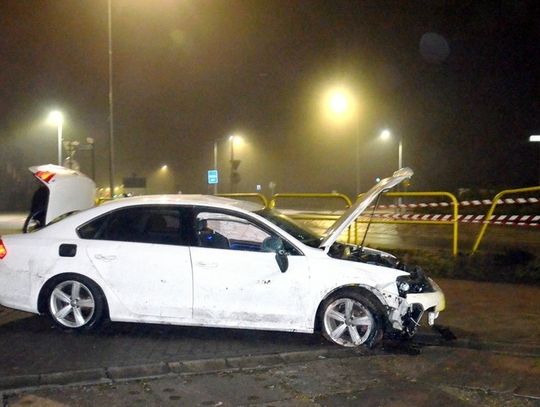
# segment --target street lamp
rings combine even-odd
[[[240,160],[235,160],[234,155],[234,148],[235,144],[239,144],[243,139],[239,136],[235,134],[229,136],[230,150],[230,192],[233,193],[234,191],[234,184],[238,181],[235,179],[237,175],[236,171],[240,163]]]
[[[60,111],[56,110],[50,112],[48,118],[48,122],[52,124],[57,126],[58,144],[58,165],[61,166],[62,164],[62,137],[63,119],[63,115]]]
[[[402,137],[399,137],[398,146],[398,169],[401,169],[403,166],[403,142]],[[380,138],[383,140],[390,140],[392,137],[392,133],[389,129],[385,129],[381,131]],[[398,206],[401,206],[403,201],[402,197],[398,197]],[[402,187],[400,186],[402,185],[398,186],[398,190]]]
[[[234,134],[229,136],[225,136],[214,140],[213,147],[213,164],[214,170],[218,170],[218,145],[220,141],[227,139],[230,144],[230,192],[234,191],[233,190],[233,181],[235,170],[239,167],[240,161],[234,159],[234,145],[237,144],[237,145],[242,141],[242,137],[238,135]],[[213,184],[214,194],[218,194],[218,183]]]
[[[400,137],[398,143],[398,169],[401,169],[403,165],[403,159],[402,161],[403,155],[403,144],[402,137]],[[390,139],[392,136],[391,130],[385,129],[381,131],[380,138],[385,141]]]
[[[355,180],[356,193],[360,193],[360,141],[359,118],[359,110],[357,101],[350,90],[342,86],[338,86],[328,90],[325,97],[323,106],[325,115],[327,116],[328,121],[338,124],[349,122],[353,123],[356,142],[355,161]]]
[[[115,175],[114,158],[114,114],[113,91],[113,54],[112,31],[112,0],[108,0],[107,5],[108,29],[108,71],[109,87],[108,91],[109,117],[109,182],[111,191],[114,191],[114,179]]]
[[[531,135],[529,138],[529,142],[540,142],[540,135]],[[539,186],[540,184],[540,157],[539,159]]]

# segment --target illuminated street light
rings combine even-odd
[[[349,104],[347,98],[344,93],[338,92],[336,92],[332,94],[331,93],[329,102],[330,108],[332,112],[338,115],[340,115],[344,114],[347,110],[349,106]]]
[[[60,111],[56,110],[50,112],[47,121],[51,124],[57,126],[58,144],[58,165],[61,166],[62,164],[62,134],[63,124],[64,118],[63,120],[63,115]]]
[[[540,135],[531,135],[529,138],[529,142],[540,142]],[[539,159],[539,186],[540,184],[540,157]]]
[[[403,153],[403,142],[401,136],[398,141],[398,169],[402,168],[403,164],[402,155],[403,157],[402,151]],[[383,129],[380,134],[380,138],[385,141],[389,140],[392,136],[392,132],[387,129]]]
[[[355,99],[352,93],[346,88],[342,86],[338,86],[328,89],[323,100],[323,112],[329,121],[333,122],[336,124],[345,124],[353,118],[357,112]]]
[[[160,170],[164,172],[168,170],[168,166],[165,164],[163,164],[160,169]]]
[[[360,193],[360,141],[359,118],[359,112],[358,103],[352,92],[348,88],[341,86],[329,88],[323,99],[323,113],[329,122],[336,124],[347,124],[352,122],[353,129],[356,141],[355,176],[355,180],[356,193]]]
[[[401,136],[398,141],[398,169],[401,169],[403,165],[403,141]],[[385,141],[390,140],[392,137],[392,132],[388,129],[383,129],[380,134],[380,138]],[[398,197],[398,205],[401,206],[402,204],[402,197]],[[402,187],[400,186],[399,185],[398,190]]]

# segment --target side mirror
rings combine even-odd
[[[287,270],[289,265],[288,258],[285,251],[284,250],[280,250],[275,254],[276,261],[282,273],[285,273]]]
[[[283,240],[280,238],[275,236],[271,236],[264,240],[261,247],[261,251],[268,252],[274,252],[276,261],[282,273],[286,272],[288,268],[289,264],[286,252],[284,248]]]

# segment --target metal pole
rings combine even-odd
[[[113,63],[112,36],[112,0],[108,0],[108,47],[109,79],[109,151],[109,180],[111,199],[114,195],[114,176],[115,172],[114,165],[114,133],[113,88],[113,68],[112,61]]]
[[[402,138],[400,138],[398,148],[398,169],[401,169],[403,166],[403,151],[402,153],[403,147]]]
[[[356,194],[357,196],[360,192],[360,172],[359,174],[360,166],[360,136],[359,115],[357,111],[356,114],[356,119],[355,123],[356,131],[356,164],[355,168],[356,176]]]
[[[218,162],[217,164],[218,158],[218,140],[215,140],[213,146],[214,170],[218,171],[217,170]],[[214,185],[214,195],[217,195],[218,193],[218,185],[216,182]],[[219,181],[219,171],[218,173],[218,183]]]
[[[234,170],[233,166],[234,162],[234,137],[233,135],[230,139],[230,192],[233,193],[233,174]]]
[[[402,137],[400,137],[398,147],[398,169],[401,169],[403,166],[403,141]],[[404,198],[400,197],[398,199],[398,206],[401,207]],[[403,185],[399,185],[399,190],[401,190]]]
[[[57,131],[58,133],[58,165],[61,166],[62,164],[62,123],[61,119],[58,123]]]
[[[92,156],[92,178],[94,181],[94,183],[96,179],[95,176],[95,148],[94,144],[92,144],[92,148],[91,152]]]

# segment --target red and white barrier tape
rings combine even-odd
[[[415,203],[397,205],[393,204],[387,205],[379,205],[378,208],[415,208],[438,207],[448,207],[453,204],[450,202],[434,202],[430,203],[423,203],[413,204]],[[530,197],[532,198],[511,198],[499,199],[497,202],[498,205],[505,204],[517,204],[540,203],[540,198]],[[486,199],[487,200],[480,200],[462,201],[458,203],[461,206],[473,206],[492,205],[494,201]]]
[[[540,226],[540,215],[492,215],[488,223],[504,225],[533,226]],[[453,215],[448,214],[444,215],[440,214],[391,214],[387,213],[379,214],[375,213],[374,216],[375,217],[391,220],[431,221],[453,221]],[[458,221],[462,223],[485,223],[485,215],[458,215]]]

